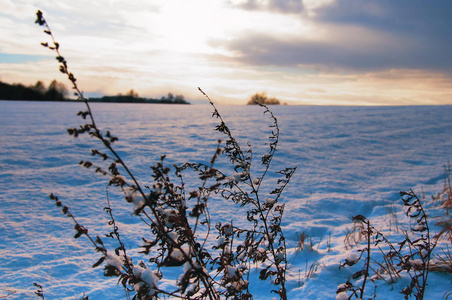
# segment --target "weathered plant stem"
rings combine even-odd
[[[43,31],[50,36],[53,44],[41,43],[46,47],[55,52],[60,66],[60,71],[67,76],[78,99],[84,102],[86,110],[78,113],[84,119],[89,116],[87,123],[79,128],[68,129],[68,133],[76,138],[80,134],[86,133],[100,141],[108,153],[102,153],[93,148],[92,154],[112,161],[108,172],[99,167],[95,171],[110,176],[109,184],[120,187],[128,202],[133,202],[135,208],[134,212],[151,230],[154,240],[143,239],[145,244],[143,254],[153,253],[149,261],[157,266],[158,276],[163,276],[161,268],[182,265],[184,270],[177,282],[178,290],[174,292],[165,291],[158,289],[154,272],[147,282],[140,276],[147,268],[145,264],[133,265],[119,234],[119,229],[114,218],[107,189],[107,205],[105,209],[109,215],[113,229],[108,236],[116,239],[120,245],[115,252],[122,251],[123,257],[120,269],[117,262],[105,266],[106,276],[118,276],[125,289],[137,292],[136,297],[149,296],[153,297],[160,294],[182,299],[203,299],[216,300],[222,297],[238,299],[250,299],[249,284],[245,277],[249,279],[252,263],[258,267],[268,261],[269,267],[261,267],[260,278],[265,280],[269,277],[274,277],[273,283],[279,288],[276,292],[282,300],[287,300],[286,280],[287,264],[287,255],[285,239],[281,228],[284,206],[277,203],[290,180],[296,168],[287,168],[279,172],[284,178],[278,180],[277,186],[270,194],[272,198],[268,201],[261,197],[260,188],[268,172],[279,141],[279,129],[277,120],[271,111],[264,105],[265,113],[270,115],[273,122],[269,145],[271,150],[262,157],[262,163],[265,167],[256,183],[251,177],[252,149],[250,145],[247,151],[243,151],[210,98],[199,88],[200,92],[206,97],[214,110],[213,115],[220,120],[215,129],[227,136],[226,144],[222,150],[219,143],[209,165],[187,163],[181,166],[174,165],[174,173],[181,181],[176,185],[171,178],[172,170],[164,165],[164,155],[159,163],[152,167],[154,183],[151,187],[143,186],[151,192],[148,196],[134,174],[112,145],[118,139],[110,135],[108,130],[104,135],[97,125],[89,103],[77,85],[75,76],[70,72],[66,60],[60,55],[59,46],[41,12],[38,10],[36,23],[47,28]],[[235,227],[234,220],[223,226],[218,222],[218,234],[225,242],[215,248],[221,250],[217,257],[205,247],[210,238],[212,222],[208,204],[208,200],[212,193],[219,194],[225,199],[247,207],[246,217],[253,229]],[[99,237],[94,241],[87,232],[66,209],[65,213],[76,223],[77,237],[83,234],[87,236],[96,248],[105,255],[93,267],[98,266],[110,258]],[[186,192],[182,172],[187,168],[197,171],[201,182],[197,190],[190,193]],[[213,168],[216,158],[223,153],[234,166],[235,173],[229,178],[219,171]],[[190,206],[186,203],[191,199],[197,199],[192,212],[188,211]],[[92,167],[93,163],[81,161],[80,164],[87,168]],[[207,233],[202,233],[199,227],[205,225]],[[208,265],[217,270],[212,273],[207,270]],[[206,184],[215,179],[216,183],[209,187]],[[234,243],[244,242],[236,250]]]

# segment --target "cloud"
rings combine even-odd
[[[445,37],[450,38],[449,29],[452,25],[452,21],[450,17],[450,12],[452,8],[452,2],[448,1],[434,1],[428,2],[416,0],[404,0],[394,1],[390,0],[370,1],[336,0],[329,5],[323,7],[317,11],[315,18],[317,22],[336,24],[351,24],[381,31],[425,37],[432,34],[434,38]]]
[[[419,69],[452,73],[452,61],[449,57],[452,50],[452,38],[449,31],[452,26],[452,21],[447,12],[452,10],[452,2],[439,2],[427,3],[420,1],[359,1],[341,0],[315,9],[315,14],[298,14],[299,22],[309,22],[312,30],[311,37],[302,32],[288,30],[283,34],[275,34],[271,32],[254,31],[245,33],[224,43],[225,48],[237,55],[237,59],[243,63],[253,65],[286,66],[302,66],[324,71],[343,72],[366,72],[390,69]],[[256,1],[246,1],[247,5],[255,6]],[[269,9],[272,2],[266,2]]]
[[[243,9],[251,11],[269,11],[283,13],[298,13],[303,11],[304,7],[302,0],[244,0],[246,1],[241,1],[237,3],[236,1],[229,1],[229,5],[236,8]]]
[[[268,35],[260,33],[256,33],[240,37],[231,41],[226,45],[229,50],[238,54],[237,59],[246,64],[278,66],[301,66],[308,67],[321,71],[355,71],[362,72],[396,68],[404,68],[434,70],[446,72],[452,72],[452,61],[448,58],[452,50],[448,47],[437,47],[413,40],[407,39],[402,43],[399,38],[375,36],[373,41],[363,36],[361,41],[358,36],[352,37],[343,36],[334,40],[314,41],[298,37],[288,38]]]

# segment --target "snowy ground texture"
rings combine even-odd
[[[291,265],[288,284],[290,299],[336,299],[336,288],[353,273],[349,268],[339,269],[339,264],[361,247],[347,250],[344,244],[345,235],[352,227],[351,217],[360,214],[370,219],[373,225],[387,232],[397,242],[401,235],[401,228],[408,229],[398,192],[411,189],[424,196],[432,225],[446,213],[430,197],[443,189],[445,165],[452,160],[452,106],[374,107],[343,107],[279,106],[272,109],[279,121],[281,132],[281,143],[274,162],[274,171],[287,167],[298,166],[298,170],[281,200],[286,203],[284,230],[288,243]],[[90,268],[99,258],[86,239],[73,240],[73,225],[47,197],[50,192],[57,194],[79,220],[91,233],[101,235],[109,232],[107,215],[102,210],[106,203],[106,179],[78,166],[79,160],[91,158],[90,149],[100,145],[86,137],[75,139],[67,135],[66,129],[82,123],[75,113],[83,108],[83,103],[4,102],[0,103],[0,258],[0,299],[36,299],[34,281],[42,285],[47,299],[76,299],[85,293],[91,299],[125,299],[124,292],[115,280],[102,277],[102,268]],[[116,147],[143,184],[151,177],[149,167],[158,161],[160,155],[166,154],[170,163],[207,162],[215,151],[217,139],[221,136],[213,131],[215,120],[211,118],[211,107],[207,105],[189,106],[105,104],[92,104],[99,128],[111,130],[120,139]],[[220,106],[219,110],[238,140],[244,144],[249,140],[257,154],[263,154],[269,123],[259,107]],[[133,248],[140,244],[140,236],[146,236],[146,229],[131,214],[131,208],[113,187],[108,192],[126,244]],[[409,281],[404,277],[391,286],[382,280],[368,283],[366,299],[374,296],[378,299],[404,299],[399,292]],[[441,299],[452,286],[452,274],[430,272],[426,299]],[[229,220],[237,217],[236,206],[219,201],[210,201],[212,218]],[[256,299],[272,299],[268,284],[255,279],[250,285]],[[303,250],[297,251],[298,237],[304,233],[308,236]]]

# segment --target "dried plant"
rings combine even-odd
[[[364,266],[352,275],[352,279],[355,281],[361,280],[361,284],[357,285],[353,284],[350,279],[336,291],[340,293],[347,291],[351,291],[350,298],[354,296],[359,299],[363,299],[365,291],[366,282],[370,275],[374,279],[379,279],[383,278],[382,274],[388,275],[392,282],[396,281],[402,272],[408,274],[411,280],[409,285],[404,288],[401,292],[407,300],[412,294],[417,299],[423,299],[427,283],[433,249],[437,246],[438,236],[431,237],[427,215],[422,205],[421,201],[411,189],[409,192],[400,192],[406,211],[406,215],[414,222],[409,231],[403,230],[404,239],[400,242],[396,244],[391,243],[386,236],[372,225],[368,219],[360,215],[353,218],[353,222],[362,224],[356,228],[362,228],[362,235],[367,243],[366,247],[358,250],[359,256],[354,257],[354,259],[347,259],[341,264],[340,268],[347,266],[352,266],[356,264],[364,257]],[[374,248],[377,248],[382,255],[382,261],[371,257],[371,251],[372,243]],[[372,263],[376,267],[371,267]],[[373,270],[373,275],[369,272]]]
[[[448,244],[445,249],[441,249],[441,251],[435,255],[435,259],[430,265],[430,270],[434,271],[452,273],[452,248],[451,250]]]
[[[452,273],[452,250],[449,246],[449,243],[452,247],[452,218],[449,211],[452,207],[452,196],[451,173],[451,167],[450,163],[444,166],[444,184],[443,188],[436,196],[432,196],[433,202],[443,209],[443,213],[435,224],[442,229],[440,231],[435,237],[439,240],[446,240],[447,244],[434,256],[434,259],[430,265],[430,269],[434,271],[445,272]]]
[[[297,242],[297,247],[296,251],[298,252],[303,251],[306,240],[308,236],[308,234],[307,233],[303,231],[299,236],[297,232],[296,234],[298,243]]]
[[[68,133],[75,138],[84,134],[100,141],[105,150],[92,149],[91,154],[103,160],[103,166],[98,166],[90,161],[82,160],[80,165],[108,177],[108,183],[122,191],[133,212],[149,229],[150,238],[142,238],[141,254],[148,256],[149,264],[135,263],[122,241],[110,201],[105,209],[110,219],[111,231],[106,236],[117,241],[118,246],[114,251],[108,250],[99,236],[93,237],[76,219],[54,194],[49,195],[65,215],[71,218],[75,224],[75,238],[86,236],[101,256],[93,267],[104,265],[104,276],[116,276],[126,292],[134,294],[133,299],[156,299],[162,297],[186,299],[251,299],[252,295],[249,289],[249,278],[252,267],[258,268],[260,280],[271,280],[274,287],[272,291],[282,299],[287,299],[286,281],[287,261],[285,238],[281,228],[284,206],[280,201],[282,194],[297,168],[287,168],[277,172],[280,176],[274,189],[267,194],[262,189],[278,146],[279,130],[277,119],[265,105],[260,105],[271,121],[271,133],[268,139],[268,152],[259,159],[264,171],[256,176],[251,171],[253,152],[251,146],[242,149],[210,98],[200,89],[213,108],[213,116],[220,122],[214,129],[224,135],[224,143],[220,141],[208,164],[188,162],[180,165],[166,166],[164,156],[152,168],[152,182],[146,186],[139,183],[130,169],[112,145],[119,139],[107,131],[102,131],[96,123],[88,101],[77,86],[76,78],[70,71],[50,28],[41,11],[37,11],[36,23],[45,28],[44,32],[51,37],[51,42],[42,43],[43,46],[55,52],[60,71],[68,77],[77,98],[85,103],[86,109],[77,113],[86,123],[77,128],[68,128]],[[209,201],[214,195],[245,208],[246,214],[240,218],[249,222],[241,228],[233,221],[226,223],[214,222],[209,212]],[[159,281],[166,276],[168,267],[182,271],[172,291],[159,288]],[[215,169],[215,162],[220,155],[226,156],[233,168],[233,174]],[[185,189],[185,174],[190,171],[196,172],[199,180],[198,188],[191,190]]]
[[[352,249],[358,245],[365,237],[364,233],[365,227],[363,223],[361,222],[354,222],[353,225],[352,229],[347,229],[347,231],[344,238],[344,243],[346,250],[348,250]]]
[[[372,227],[369,221],[364,217],[359,215],[352,218],[355,224],[354,228],[352,232],[360,231],[359,236],[360,241],[364,235],[368,245],[364,248],[358,250],[359,256],[352,256],[346,259],[345,258],[345,262],[340,264],[339,268],[347,266],[352,266],[358,263],[364,255],[364,260],[365,260],[363,268],[359,270],[352,275],[352,280],[357,280],[363,278],[361,286],[353,285],[349,278],[345,284],[340,286],[337,291],[337,294],[342,293],[346,291],[350,291],[352,292],[351,296],[355,296],[359,299],[363,299],[365,288],[369,274],[370,262],[371,257],[370,256],[371,247],[370,247],[372,231]],[[359,241],[355,239],[352,240],[357,244]],[[350,244],[351,243],[346,240]]]
[[[36,283],[33,283],[33,285],[38,289],[33,293],[43,300],[45,299],[44,295],[43,288],[42,286]]]
[[[317,261],[314,261],[308,268],[308,261],[306,261],[306,267],[305,274],[305,278],[310,278],[318,271],[324,267],[324,264]]]
[[[446,238],[452,245],[452,216],[450,216],[449,212],[452,207],[452,196],[451,173],[451,167],[450,163],[444,166],[444,183],[443,190],[439,192],[436,196],[432,196],[432,198],[435,203],[439,203],[439,206],[445,210],[445,216],[439,221],[435,224],[442,228],[441,233],[440,231],[439,236]]]
[[[398,207],[397,207],[395,202],[392,201],[386,205],[387,216],[389,216],[389,230],[393,230],[397,233],[399,233],[399,221],[397,215],[398,211]]]

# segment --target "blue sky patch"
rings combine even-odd
[[[0,63],[9,63],[13,64],[19,63],[34,62],[45,59],[46,59],[50,58],[48,56],[38,55],[30,55],[16,54],[0,53]]]

